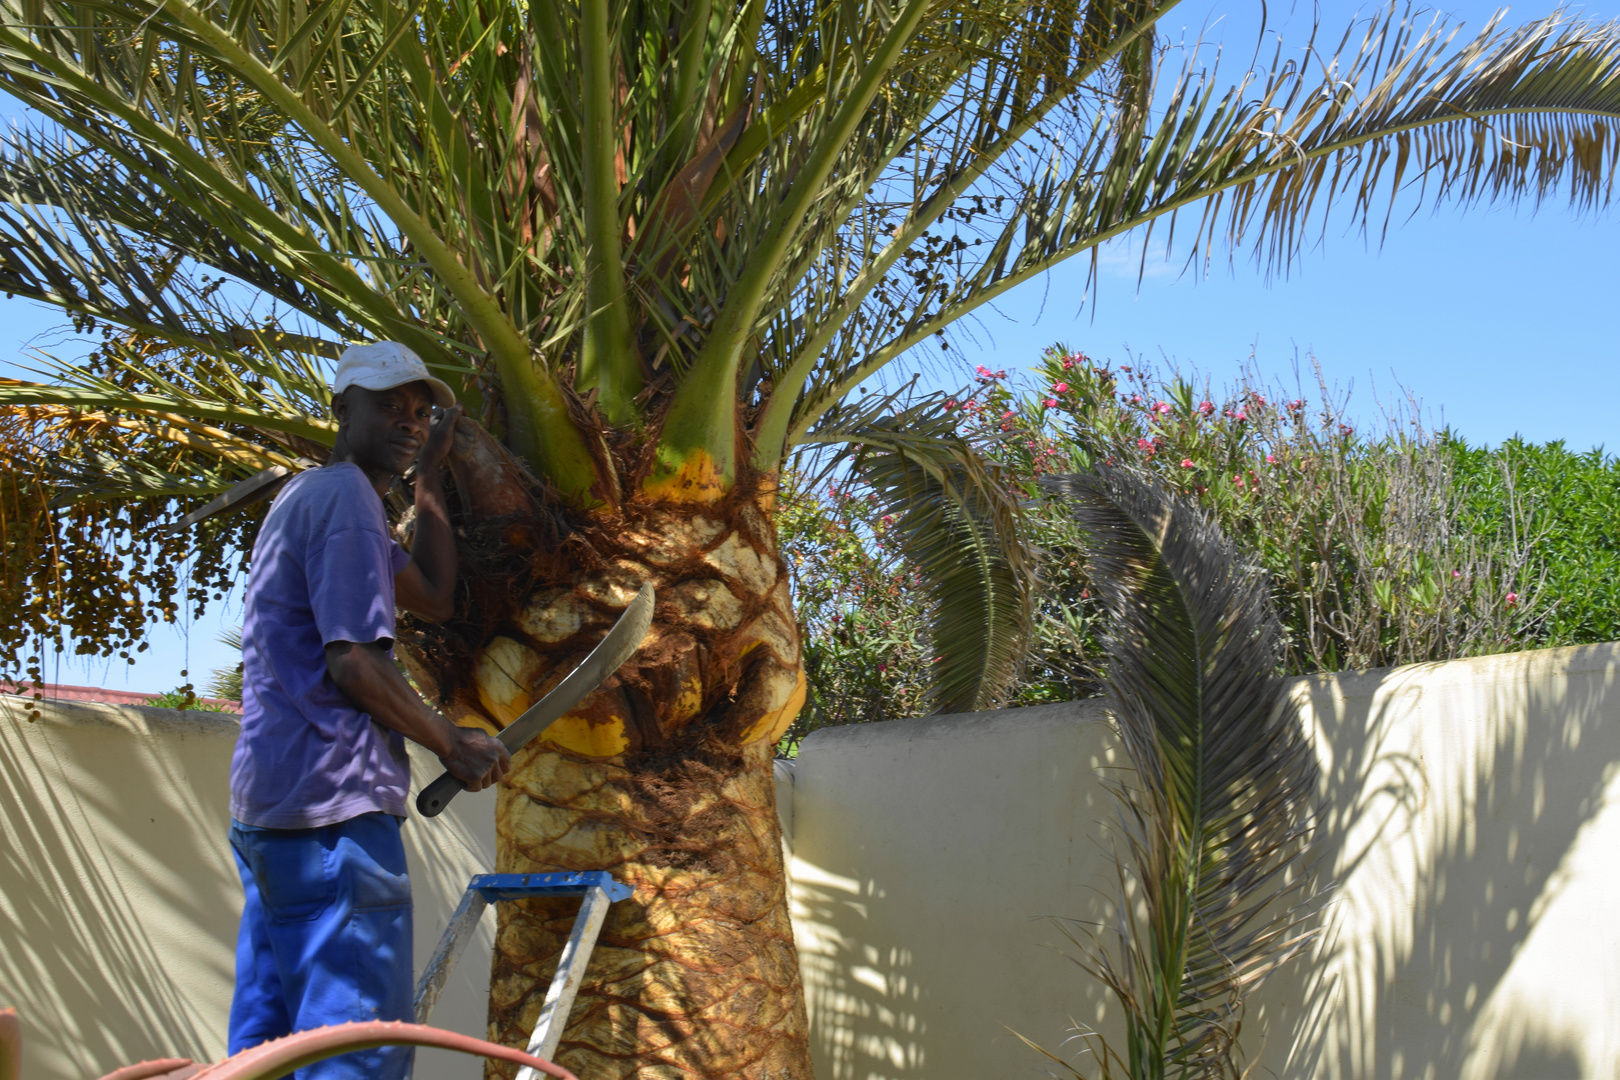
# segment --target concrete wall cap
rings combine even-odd
[[[234,737],[240,732],[240,719],[234,714],[49,699],[32,703],[38,708],[37,722],[66,727],[103,727],[149,737],[191,734],[219,734]],[[0,711],[15,722],[25,725],[29,722],[29,698],[17,695],[0,695]]]
[[[1108,719],[1108,698],[1099,696],[1087,699],[961,714],[948,714],[821,728],[810,733],[801,744],[801,753],[808,748],[822,749],[834,745],[855,745],[920,739],[953,738],[1012,727],[1102,722]]]

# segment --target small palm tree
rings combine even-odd
[[[115,654],[137,649],[144,626],[226,582],[277,479],[323,460],[335,433],[324,392],[329,363],[347,340],[404,341],[456,386],[469,411],[452,457],[466,594],[454,621],[401,631],[414,679],[464,723],[505,724],[587,649],[641,581],[655,581],[661,600],[649,643],[619,677],[521,754],[497,801],[501,869],[610,868],[637,886],[636,900],[616,907],[561,1056],[591,1076],[652,1068],[725,1076],[808,1075],[806,1022],[786,906],[768,759],[805,695],[799,640],[773,529],[777,476],[796,447],[831,447],[882,491],[930,590],[940,709],[993,703],[1015,668],[1032,586],[1013,499],[931,400],[851,396],[862,383],[983,304],[1113,237],[1196,208],[1202,240],[1256,243],[1286,261],[1309,214],[1346,197],[1365,215],[1377,190],[1421,177],[1434,198],[1532,199],[1566,183],[1578,203],[1604,200],[1612,180],[1620,32],[1553,19],[1446,48],[1439,29],[1378,20],[1340,55],[1287,63],[1233,87],[1195,69],[1161,80],[1154,28],[1173,2],[979,0],[534,0],[119,0],[0,0],[0,85],[41,119],[0,146],[0,286],[57,307],[100,341],[90,358],[0,386],[0,517],[4,530],[0,641],[36,675],[28,646],[68,631]],[[490,1014],[504,1042],[522,1039],[572,916],[537,903],[502,914]]]

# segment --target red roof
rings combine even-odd
[[[126,705],[145,706],[161,694],[58,684],[44,684],[38,688],[46,700],[79,701]],[[32,697],[37,689],[31,684],[20,684],[7,680],[0,680],[0,693]],[[241,712],[240,702],[198,697],[200,703],[222,707],[233,712]]]

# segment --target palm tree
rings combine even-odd
[[[1341,48],[1228,87],[1195,67],[1165,78],[1153,27],[1174,2],[714,0],[319,0],[0,0],[0,85],[41,119],[0,151],[0,281],[8,292],[59,306],[100,342],[88,359],[1,386],[4,650],[37,676],[40,643],[66,631],[119,655],[138,647],[143,626],[226,581],[277,477],[321,461],[334,436],[323,384],[343,341],[380,337],[406,342],[458,388],[469,409],[452,460],[466,595],[454,621],[401,631],[414,678],[463,723],[504,724],[584,651],[642,580],[661,596],[653,635],[621,676],[523,752],[497,800],[501,868],[611,868],[638,888],[609,923],[560,1058],[595,1077],[646,1069],[744,1077],[808,1075],[807,1034],[772,804],[770,750],[805,695],[799,641],[773,531],[776,479],[797,447],[832,447],[882,492],[930,583],[940,709],[991,703],[1014,670],[1033,576],[1017,538],[1017,506],[931,398],[854,397],[859,385],[984,303],[1110,238],[1196,208],[1201,240],[1257,243],[1285,262],[1310,214],[1345,198],[1369,215],[1377,192],[1421,176],[1432,198],[1533,199],[1565,183],[1578,203],[1605,200],[1612,179],[1620,30],[1552,19],[1448,48],[1439,33],[1387,16]],[[568,930],[569,912],[537,903],[502,914],[489,1008],[499,1039],[519,1042]]]

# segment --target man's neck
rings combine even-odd
[[[369,468],[354,458],[341,432],[326,465],[331,465],[346,462],[355,464],[363,473],[380,498],[385,496],[395,478],[395,474],[385,469],[377,470]]]

